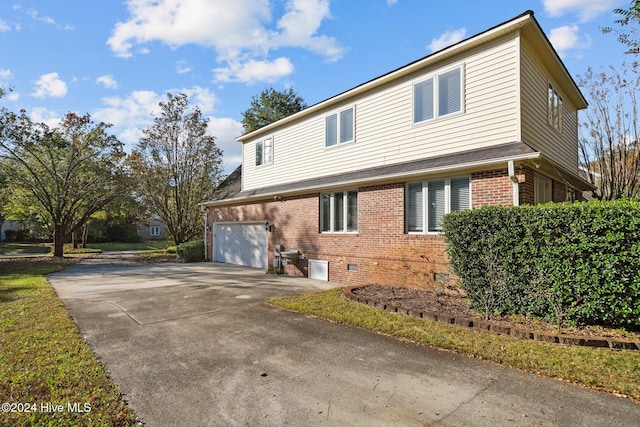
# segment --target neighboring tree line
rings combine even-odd
[[[640,52],[640,36],[638,32],[640,21],[640,0],[630,1],[629,8],[613,10],[620,17],[615,22],[616,28],[607,27],[602,30],[604,34],[615,33],[618,40],[627,47],[626,55],[630,61],[624,62],[620,65],[612,65],[606,70],[597,70],[589,69],[579,80],[579,84],[586,93],[590,105],[585,114],[585,119],[581,125],[580,152],[580,163],[586,179],[595,186],[594,196],[599,199],[610,200],[621,198],[640,199],[640,124],[638,116],[638,91],[640,87],[640,69],[636,58]]]
[[[159,103],[160,111],[150,127],[142,130],[142,136],[130,155],[125,154],[122,142],[108,132],[111,125],[104,123],[94,123],[89,115],[80,116],[69,112],[55,128],[32,122],[24,110],[17,113],[0,108],[0,226],[5,219],[20,220],[38,234],[53,237],[55,256],[63,256],[64,243],[71,240],[75,244],[86,245],[88,238],[126,240],[135,235],[135,222],[157,215],[166,225],[172,240],[178,244],[198,238],[203,234],[203,223],[200,205],[213,191],[222,178],[222,151],[216,146],[215,137],[208,132],[208,121],[197,106],[190,107],[186,94],[167,94],[166,100]],[[244,131],[248,133],[303,109],[307,104],[291,89],[281,92],[271,88],[252,98],[251,105],[243,114]],[[0,86],[0,98],[4,97],[6,89]]]
[[[198,204],[214,189],[220,178],[222,158],[214,137],[207,133],[208,120],[203,117],[198,107],[189,110],[186,95],[167,94],[168,101],[160,103],[161,112],[150,128],[142,130],[144,135],[130,156],[125,153],[121,142],[108,132],[110,125],[103,123],[94,123],[89,115],[81,116],[69,112],[55,128],[31,121],[24,110],[17,113],[0,108],[0,220],[13,219],[40,224],[53,238],[55,256],[63,256],[63,244],[79,233],[86,238],[91,223],[111,219],[111,223],[125,226],[133,220],[157,214],[167,225],[170,235],[176,244],[196,238],[202,233],[202,215]],[[5,89],[0,87],[0,97],[5,96]]]

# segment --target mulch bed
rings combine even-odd
[[[574,345],[583,345],[619,349],[640,350],[640,332],[635,332],[631,338],[612,328],[597,326],[573,327],[564,327],[560,334],[554,325],[539,320],[526,318],[522,316],[502,316],[492,318],[488,321],[478,312],[471,308],[468,299],[456,294],[392,286],[376,285],[368,285],[345,289],[344,296],[349,299],[381,309],[475,329],[547,342]]]

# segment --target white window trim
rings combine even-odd
[[[320,193],[320,209],[319,226],[321,234],[358,234],[358,230],[352,231],[348,231],[348,192],[354,192],[359,195],[359,191],[356,189],[350,189],[346,190],[338,190],[330,192]],[[334,231],[335,217],[334,203],[335,197],[334,198],[335,193],[343,193],[343,217],[344,231]],[[329,220],[330,224],[330,230],[322,230],[322,220],[324,216],[324,207],[322,201],[323,196],[327,194],[331,195],[329,208],[330,214]],[[357,212],[358,228],[359,226],[359,211]]]
[[[458,178],[468,178],[469,182],[469,204],[468,209],[471,209],[473,205],[472,194],[472,182],[471,175],[456,175],[458,176],[436,177],[428,180],[407,182],[405,185],[405,234],[425,235],[423,234],[439,235],[443,233],[440,231],[429,231],[429,220],[428,215],[429,211],[428,206],[428,185],[430,181],[445,181],[445,214],[451,213],[451,180]],[[410,184],[415,184],[420,182],[422,185],[423,210],[422,225],[423,231],[408,231],[409,217],[408,201],[407,198],[408,188]]]
[[[534,175],[534,204],[541,204],[548,203],[553,201],[553,180],[547,176],[536,173]],[[548,195],[545,189],[544,194],[540,194],[539,187],[539,183],[542,183],[543,185],[548,184]]]
[[[159,236],[161,235],[160,226],[150,226],[149,233],[150,236]],[[153,232],[156,231],[157,229],[157,232]]]
[[[547,122],[550,127],[554,129],[559,133],[563,133],[564,107],[564,103],[562,94],[559,91],[554,83],[548,80],[547,91]],[[558,122],[558,126],[555,125],[555,115],[551,116],[551,106],[549,100],[549,92],[553,92],[554,97],[557,104],[558,100],[560,105],[557,106]]]
[[[426,76],[422,76],[418,79],[413,80],[411,85],[412,91],[412,126],[419,126],[433,121],[466,113],[466,95],[465,91],[466,73],[466,63],[462,63],[454,66],[439,70]],[[460,111],[449,113],[443,115],[439,114],[439,76],[460,68],[460,100],[461,106]],[[415,85],[428,80],[433,78],[434,86],[433,108],[434,114],[433,118],[423,120],[416,122],[415,119]]]
[[[356,108],[355,103],[332,111],[324,115],[323,121],[324,131],[324,149],[332,149],[341,146],[354,143],[356,142]],[[353,111],[352,134],[354,136],[349,141],[340,142],[340,135],[341,113],[350,109],[354,110]],[[336,115],[337,119],[336,124],[337,129],[336,136],[337,139],[336,144],[329,146],[327,144],[327,130],[326,119],[332,115]]]
[[[270,137],[263,138],[255,143],[256,146],[254,151],[256,152],[255,165],[257,167],[261,167],[265,166],[272,165],[274,161],[274,140],[273,136],[268,136]],[[269,162],[265,162],[265,158],[264,156],[265,152],[264,147],[264,143],[267,141],[271,141],[271,157]],[[262,146],[260,163],[258,163],[257,152],[257,147],[260,143]]]

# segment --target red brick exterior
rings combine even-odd
[[[329,280],[350,285],[369,284],[403,285],[422,288],[433,288],[444,285],[439,279],[450,273],[443,238],[440,234],[405,234],[405,181],[392,184],[358,187],[358,234],[319,233],[319,193],[227,206],[207,208],[208,232],[206,238],[208,259],[211,259],[211,226],[214,222],[267,220],[272,226],[269,235],[269,265],[273,265],[273,249],[276,244],[284,245],[286,251],[297,249],[303,256],[295,265],[291,264],[285,267],[285,274],[306,276],[308,272],[308,259],[329,260]],[[486,205],[513,205],[513,184],[506,169],[471,173],[471,189],[472,206],[476,208]],[[526,169],[519,173],[521,203],[533,203],[533,171]]]

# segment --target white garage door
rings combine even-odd
[[[214,225],[213,246],[215,254],[214,261],[235,264],[266,269],[268,265],[268,236],[265,223],[236,223],[218,224]]]

